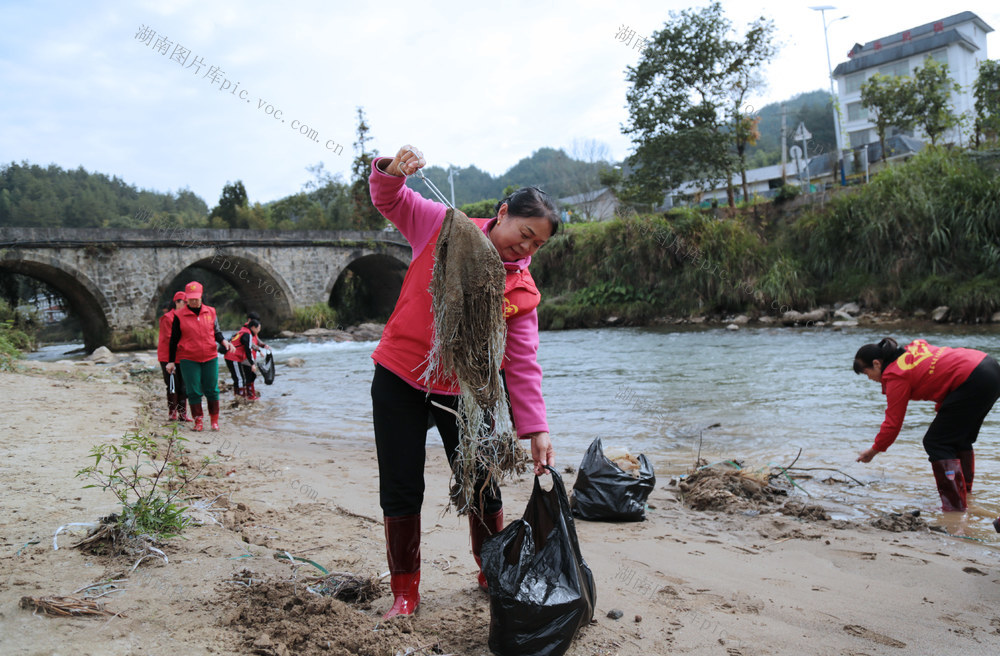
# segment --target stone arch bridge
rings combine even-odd
[[[174,280],[187,269],[206,270],[226,280],[236,289],[242,302],[259,313],[265,326],[276,327],[297,308],[329,302],[336,282],[347,269],[364,279],[379,311],[387,313],[396,301],[411,254],[410,247],[398,232],[328,231],[304,231],[296,232],[196,229],[183,230],[0,228],[0,271],[19,273],[44,282],[64,296],[73,314],[81,319],[86,350],[129,343],[132,329],[152,327],[159,314],[156,306]]]

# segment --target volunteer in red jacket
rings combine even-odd
[[[223,357],[234,381],[234,392],[237,397],[244,397],[253,402],[261,397],[255,390],[256,369],[255,362],[257,353],[268,346],[259,342],[259,334],[262,327],[258,319],[250,318],[231,339],[234,348]]]
[[[218,430],[219,407],[218,368],[216,344],[220,344],[228,351],[232,350],[232,344],[225,338],[220,330],[215,309],[202,303],[203,286],[197,282],[190,282],[185,287],[186,307],[176,311],[169,344],[169,363],[166,370],[171,374],[179,363],[186,385],[188,397],[194,419],[193,431],[203,431],[202,395],[207,399],[212,430]]]
[[[158,343],[157,354],[167,391],[168,412],[170,421],[189,421],[186,410],[186,401],[187,397],[181,372],[168,373],[166,368],[169,361],[169,344],[175,311],[185,306],[185,292],[179,291],[174,294],[172,301],[168,301],[159,320]]]
[[[435,245],[447,208],[424,198],[404,185],[406,177],[426,165],[421,152],[404,145],[394,157],[374,160],[369,182],[374,207],[398,228],[413,250],[398,301],[372,357],[377,364],[372,383],[373,417],[379,468],[379,486],[394,604],[385,617],[413,613],[419,602],[420,556],[420,514],[424,491],[423,473],[428,416],[433,415],[450,462],[459,442],[455,415],[439,406],[457,408],[457,384],[428,388],[420,382],[432,342],[433,317],[428,289],[432,274]],[[504,309],[508,332],[503,369],[517,436],[530,441],[536,476],[545,473],[545,465],[554,465],[554,452],[549,436],[541,388],[542,374],[536,358],[539,341],[536,310],[540,296],[527,268],[535,251],[558,231],[559,214],[553,202],[541,191],[533,187],[518,190],[499,203],[495,219],[474,219],[500,254],[507,272]],[[484,500],[482,514],[469,513],[472,552],[481,568],[480,551],[484,539],[503,528],[502,504],[499,487],[479,480],[476,485]],[[485,589],[485,580],[480,568],[479,585]]]
[[[973,446],[985,418],[1000,395],[1000,365],[990,356],[978,350],[933,346],[920,338],[901,348],[892,338],[885,338],[877,344],[868,344],[860,348],[854,359],[854,371],[880,383],[887,400],[885,419],[872,447],[860,453],[858,462],[870,462],[876,454],[886,451],[900,433],[909,400],[935,400],[936,416],[924,436],[923,445],[929,457],[944,511],[964,511],[967,507],[967,493],[971,491],[974,473],[974,457]]]

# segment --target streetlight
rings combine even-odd
[[[825,11],[837,9],[833,6],[826,5],[809,7],[810,9],[820,11],[824,27],[824,37],[826,49],[826,54],[828,62],[828,73],[830,82],[831,100],[834,115],[835,127],[835,138],[838,156],[838,164],[840,172],[842,186],[846,184],[845,168],[843,158],[843,150],[841,142],[842,137],[839,116],[839,109],[835,92],[834,91],[834,80],[832,74],[832,70],[827,33],[828,26],[837,21],[847,19],[847,15],[831,20],[828,24],[825,20]]]

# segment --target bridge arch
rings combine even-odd
[[[399,295],[404,277],[410,260],[402,261],[396,253],[387,249],[359,249],[352,252],[344,265],[328,283],[326,293],[331,305],[335,302],[335,298],[341,290],[349,272],[360,279],[364,287],[364,298],[368,313],[374,316],[385,318],[391,314]]]
[[[171,291],[170,285],[188,269],[199,269],[210,272],[226,281],[236,290],[245,306],[259,314],[265,331],[274,331],[284,321],[293,315],[293,292],[287,281],[266,261],[252,253],[240,252],[235,249],[220,249],[209,254],[199,254],[161,278],[145,312],[146,317],[158,316],[158,300]]]
[[[80,319],[85,349],[89,352],[110,342],[112,330],[108,320],[108,316],[113,316],[112,305],[98,285],[86,275],[74,267],[54,257],[45,254],[28,251],[6,251],[0,259],[0,270],[21,274],[42,281],[60,293],[66,301],[72,313]]]

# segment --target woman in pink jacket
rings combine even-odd
[[[374,160],[370,177],[370,192],[374,205],[401,233],[412,247],[412,257],[398,300],[373,356],[376,366],[372,384],[373,416],[380,477],[379,487],[394,604],[385,617],[413,614],[419,602],[420,556],[420,514],[424,491],[425,442],[429,415],[434,418],[450,462],[459,443],[455,415],[440,407],[457,408],[458,384],[441,384],[429,388],[421,382],[431,347],[433,324],[429,287],[433,266],[436,240],[447,210],[444,205],[423,198],[405,185],[405,178],[427,164],[418,149],[404,145],[394,157]],[[508,330],[503,370],[517,436],[530,441],[536,476],[545,473],[545,465],[554,466],[554,452],[549,436],[541,387],[542,374],[536,358],[539,341],[536,309],[541,297],[527,269],[533,255],[559,228],[559,212],[549,197],[534,187],[520,189],[499,203],[495,219],[474,219],[496,248],[507,271],[503,308]],[[473,556],[479,566],[482,541],[504,527],[500,489],[481,480],[476,484],[483,497],[481,513],[469,512]],[[479,585],[486,590],[485,579],[480,568]]]

